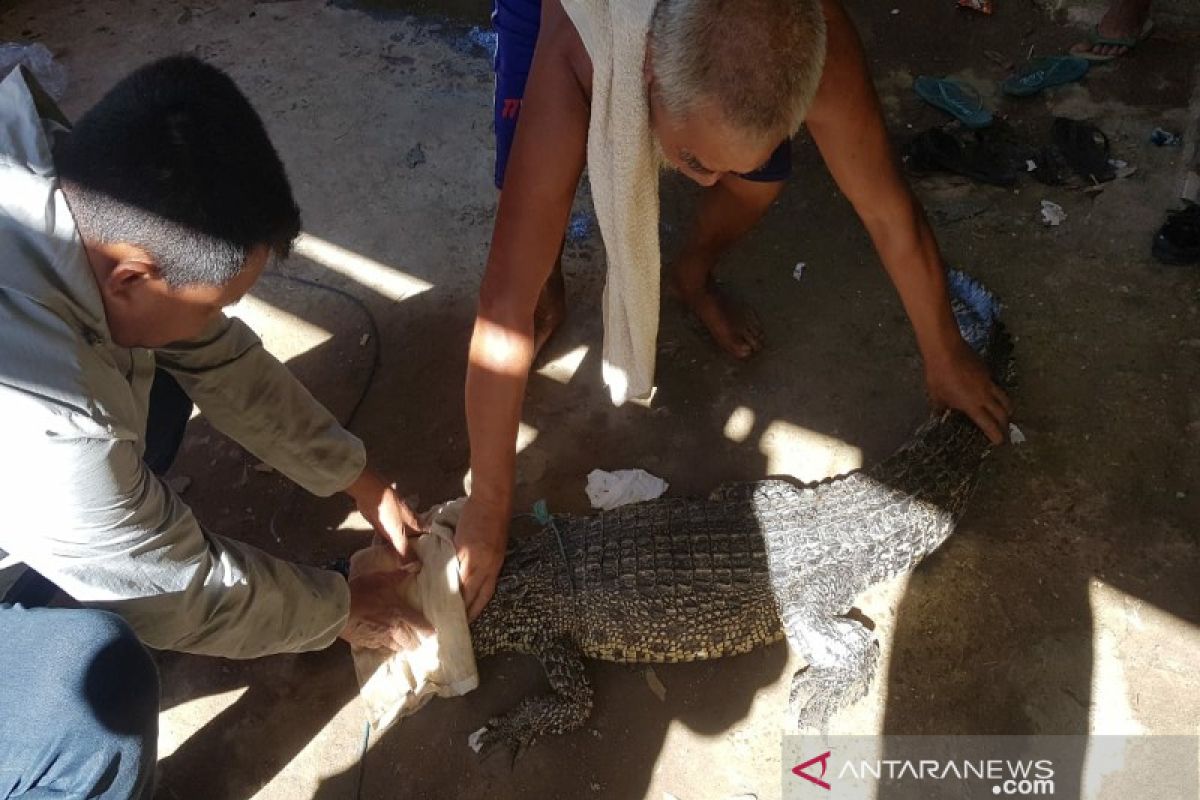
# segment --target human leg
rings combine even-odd
[[[737,310],[717,289],[712,273],[720,257],[759,222],[781,191],[786,172],[771,174],[771,180],[756,180],[747,176],[725,175],[715,184],[705,190],[699,202],[695,219],[682,249],[674,263],[672,271],[673,288],[681,300],[702,322],[722,349],[738,358],[747,358],[763,346],[762,328],[753,314]]]
[[[152,791],[156,749],[159,684],[153,660],[128,626],[118,616],[99,610],[31,609],[0,604],[0,673],[5,677],[0,686],[0,799],[45,800],[52,798],[99,798],[106,800],[149,797]]]

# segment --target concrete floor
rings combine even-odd
[[[1137,173],[1092,195],[1025,182],[1016,191],[981,187],[951,178],[916,179],[949,261],[972,271],[1003,297],[1018,346],[1017,420],[1029,441],[994,455],[959,532],[909,579],[876,589],[859,604],[882,640],[885,665],[870,695],[835,721],[835,731],[918,733],[1196,733],[1200,707],[1193,674],[1200,652],[1200,559],[1200,271],[1156,265],[1148,256],[1149,239],[1173,199],[1182,151],[1148,145],[1153,126],[1184,130],[1200,111],[1192,98],[1198,39],[1169,30],[1117,65],[1096,70],[1083,83],[1023,102],[993,100],[1023,135],[1042,138],[1054,113],[1096,119]],[[191,51],[230,71],[258,107],[290,171],[311,239],[285,270],[351,291],[378,319],[380,341],[362,340],[369,327],[359,308],[338,296],[268,278],[241,310],[316,393],[344,416],[366,384],[374,346],[382,346],[381,366],[355,424],[378,464],[423,505],[461,494],[467,455],[461,400],[465,350],[494,210],[489,64],[463,24],[317,1],[14,0],[0,9],[0,41],[35,37],[50,46],[72,72],[64,109],[78,115],[130,68],[156,56]],[[812,479],[880,458],[903,439],[924,412],[918,361],[905,318],[860,226],[803,137],[795,145],[797,175],[758,232],[728,257],[721,276],[732,292],[758,309],[770,336],[769,350],[747,365],[725,360],[669,302],[664,315],[658,393],[652,408],[611,408],[600,388],[598,357],[603,255],[594,230],[567,247],[566,268],[572,316],[528,389],[518,507],[544,496],[555,510],[584,510],[583,478],[590,469],[641,466],[667,478],[677,495],[705,493],[722,481],[782,472]],[[781,723],[788,677],[797,665],[782,645],[727,661],[655,668],[667,695],[658,700],[640,669],[592,664],[596,713],[583,731],[538,742],[512,769],[501,759],[479,762],[465,744],[468,733],[544,684],[530,660],[501,656],[481,662],[482,688],[467,697],[434,703],[362,751],[364,728],[348,651],[339,645],[318,653],[241,663],[163,653],[161,798],[347,798],[423,797],[778,798]],[[984,51],[1012,60],[1063,49],[1079,36],[1026,4],[1004,1],[993,18],[954,12],[950,3],[851,1],[897,138],[941,120],[908,91],[913,75],[957,73],[992,94],[1005,73]],[[357,548],[366,537],[344,501],[307,498],[199,420],[195,420],[175,474],[192,479],[185,496],[209,526],[297,560],[320,564]],[[695,192],[669,178],[664,193],[665,247],[674,249]],[[460,21],[486,24],[486,3],[425,3],[421,11],[450,7]],[[1061,203],[1069,219],[1048,229],[1037,220],[1041,198]],[[809,264],[800,282],[791,276],[797,261]]]

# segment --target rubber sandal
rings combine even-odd
[[[1054,119],[1051,131],[1052,140],[1074,172],[1085,179],[1101,183],[1113,180],[1117,172],[1109,161],[1110,149],[1108,137],[1098,128],[1087,122],[1059,117]]]
[[[991,124],[993,117],[990,111],[985,109],[980,94],[972,87],[966,84],[948,79],[942,79],[925,76],[919,76],[914,82],[914,91],[926,102],[950,114],[969,128],[981,128]]]
[[[1091,63],[1086,59],[1077,56],[1059,55],[1039,59],[1026,65],[1017,73],[1005,80],[1002,85],[1003,91],[1010,96],[1024,97],[1036,94],[1044,89],[1077,81],[1086,74]]]
[[[1071,169],[1064,156],[1056,145],[1051,144],[1040,150],[1034,158],[1035,168],[1032,172],[1033,177],[1041,183],[1053,186],[1065,185],[1071,177]]]
[[[1089,45],[1085,48],[1072,48],[1071,54],[1092,62],[1110,62],[1132,51],[1143,41],[1148,38],[1154,29],[1154,21],[1148,18],[1143,24],[1141,31],[1136,37],[1105,37],[1099,33],[1098,25],[1094,25],[1088,33]],[[1093,48],[1098,45],[1123,47],[1127,50],[1119,55],[1094,53]]]
[[[1161,263],[1180,266],[1200,264],[1200,205],[1185,200],[1185,207],[1181,210],[1168,212],[1167,220],[1155,236],[1152,247],[1152,255]]]
[[[1017,174],[997,148],[989,146],[988,142],[975,132],[968,134],[964,132],[957,136],[941,128],[934,128],[923,132],[914,138],[908,147],[909,165],[919,171],[946,171],[988,184],[1007,187],[1016,183]]]

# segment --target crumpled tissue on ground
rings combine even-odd
[[[588,476],[586,492],[593,509],[609,510],[627,504],[654,499],[662,495],[669,487],[668,483],[642,469],[628,469],[612,472],[593,470]]]

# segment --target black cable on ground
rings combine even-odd
[[[371,364],[359,395],[342,426],[349,430],[353,424],[372,387],[381,364],[382,352],[382,344],[376,319],[364,301],[346,290],[308,279],[276,272],[264,273],[263,277],[272,278],[333,293],[350,301],[362,312],[367,322],[373,349]],[[357,774],[355,797],[360,799],[365,772],[365,758],[369,748],[370,738],[370,721],[364,723],[364,731]],[[275,520],[280,511],[291,503],[281,503],[273,514],[268,527],[278,542],[279,538],[275,531]],[[296,490],[295,483],[289,488],[289,495]]]
[[[373,314],[365,302],[350,292],[340,288],[308,279],[277,272],[264,273],[263,277],[277,279],[333,293],[350,301],[363,313],[369,328],[369,335],[373,343],[372,362],[359,396],[343,423],[343,427],[350,429],[369,393],[381,364],[382,350],[378,324]]]

